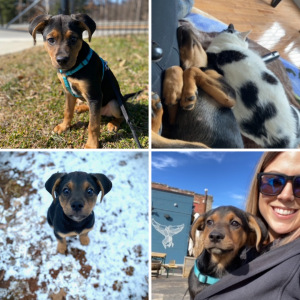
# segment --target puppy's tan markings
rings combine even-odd
[[[79,80],[74,78],[68,77],[69,84],[70,84],[72,88],[80,94],[85,100],[88,99],[89,99],[89,93],[88,93],[90,86],[89,82],[86,80]]]
[[[182,149],[187,148],[204,149],[208,149],[210,148],[201,143],[195,142],[188,142],[180,140],[167,139],[167,138],[161,136],[154,132],[152,132],[152,144],[153,148],[165,148]]]
[[[183,63],[182,67],[183,67],[184,70],[189,68],[192,67],[198,67],[198,68],[207,66],[207,55],[201,44],[198,40],[197,36],[191,31],[191,33],[186,44],[181,44],[179,48],[180,54],[180,58]]]
[[[183,70],[178,66],[174,66],[169,68],[165,71],[165,78],[163,84],[163,96],[165,105],[170,106],[177,105],[177,104],[181,97],[183,84]]]
[[[57,250],[60,254],[64,254],[66,252],[67,248],[66,239],[64,238],[63,237],[62,241],[58,239],[57,240],[58,242],[57,246]]]
[[[163,108],[162,105],[161,100],[157,94],[152,94],[152,108],[153,114],[151,119],[152,123],[152,131],[156,133],[159,133],[160,128],[161,128],[163,112]]]
[[[52,45],[49,44],[47,40],[50,38],[56,39],[55,40],[55,45],[60,44],[62,39],[62,37],[60,31],[54,29],[47,35],[46,40],[45,42],[44,40],[44,46],[50,57],[53,66],[57,66],[56,56],[59,49],[59,47]]]
[[[80,104],[82,105],[76,106],[75,111],[75,113],[79,114],[83,113],[87,111],[89,111],[89,106],[85,104]]]
[[[58,125],[54,128],[54,132],[60,134],[70,128],[72,118],[73,118],[75,104],[76,102],[76,98],[71,95],[70,93],[66,93],[66,101],[65,106],[64,119],[62,123]]]
[[[107,124],[107,127],[108,131],[113,132],[117,132],[120,127],[120,126],[124,120],[123,116],[122,118],[116,118],[111,121]]]
[[[61,178],[60,178],[58,179],[57,179],[53,186],[52,190],[52,194],[51,192],[53,199],[54,202],[56,198],[55,199],[55,194],[54,194],[58,185],[60,184],[61,180]]]
[[[86,190],[91,186],[89,182],[87,182],[87,181],[83,183],[83,190]]]
[[[89,245],[90,241],[89,237],[88,236],[88,232],[92,230],[93,228],[89,229],[84,230],[82,233],[81,232],[79,239],[80,237],[80,241],[81,245]]]

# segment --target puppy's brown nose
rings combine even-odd
[[[66,64],[69,60],[69,57],[59,56],[56,58],[57,63],[60,65]]]
[[[219,242],[224,239],[225,236],[223,236],[225,235],[219,232],[211,232],[209,235],[209,237],[210,241],[215,243]]]
[[[76,201],[72,203],[71,206],[73,210],[77,212],[81,210],[84,206],[82,202],[78,201]]]

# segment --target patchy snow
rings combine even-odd
[[[33,295],[32,299],[50,299],[49,295],[59,292],[62,287],[67,293],[67,299],[141,299],[148,294],[148,244],[149,240],[148,231],[148,152],[66,151],[59,151],[43,152],[29,151],[27,152],[0,152],[0,170],[8,167],[26,171],[27,176],[32,180],[32,187],[38,191],[11,200],[9,209],[2,211],[3,205],[0,192],[0,256],[0,271],[5,270],[4,281],[10,280],[10,288],[0,288],[0,298],[4,299],[10,295],[14,295],[15,299],[23,298],[13,293],[24,279],[36,278],[39,288],[33,292],[27,288],[27,292]],[[52,197],[43,186],[52,173],[80,171],[95,173],[102,173],[109,177],[113,184],[112,190],[106,195],[100,204],[100,194],[94,210],[95,216],[95,228],[89,233],[90,241],[89,246],[82,246],[77,238],[67,238],[68,255],[56,254],[57,243],[53,231],[46,221],[47,210],[51,203]],[[84,259],[77,259],[73,252],[81,254],[85,252]],[[23,181],[15,178],[17,184],[23,187]]]

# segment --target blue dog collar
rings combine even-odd
[[[67,79],[67,76],[69,76],[75,73],[81,69],[88,64],[88,63],[91,58],[94,51],[90,48],[90,50],[87,56],[74,70],[69,70],[71,71],[63,72],[60,68],[59,71],[62,75],[64,82],[65,86],[69,92],[73,97],[79,98],[82,96],[74,94],[73,93],[69,83]],[[102,63],[103,69],[102,76],[102,78],[103,80],[104,72],[105,71],[109,69],[108,64],[106,61],[105,61],[99,56],[100,59]]]
[[[219,281],[219,278],[216,278],[201,274],[197,267],[197,260],[195,260],[194,271],[194,273],[200,282],[203,283],[211,285]]]

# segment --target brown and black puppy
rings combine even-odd
[[[88,245],[89,241],[88,232],[92,230],[94,225],[95,219],[93,209],[97,201],[97,197],[101,190],[101,202],[105,194],[106,194],[112,189],[112,183],[104,174],[90,174],[83,172],[73,172],[71,173],[55,173],[49,178],[45,184],[46,190],[53,196],[53,201],[47,212],[47,220],[49,224],[54,230],[55,237],[57,238],[58,244],[57,249],[59,253],[63,254],[67,250],[66,237],[80,235],[80,243],[83,245]]]
[[[195,296],[208,286],[214,283],[227,274],[237,269],[242,265],[242,261],[240,255],[245,246],[254,247],[259,251],[260,247],[269,235],[266,227],[260,219],[233,206],[222,206],[215,209],[211,210],[204,214],[199,216],[194,222],[191,229],[190,236],[195,244],[196,238],[196,230],[201,230],[200,243],[200,248],[201,253],[197,258],[194,266],[191,270],[188,280],[190,297],[194,300]]]
[[[80,113],[89,110],[89,117],[88,138],[85,148],[98,148],[99,144],[98,140],[100,133],[100,127],[101,115],[111,117],[115,117],[107,126],[109,131],[117,131],[124,119],[117,101],[117,96],[112,86],[111,79],[114,84],[118,93],[120,93],[123,103],[134,94],[122,96],[120,90],[117,80],[110,69],[105,70],[105,63],[89,46],[82,38],[82,32],[87,30],[90,42],[93,33],[97,27],[95,23],[87,14],[75,14],[71,15],[38,15],[30,24],[29,31],[35,42],[37,33],[43,34],[44,45],[50,56],[52,64],[57,70],[58,77],[62,84],[65,91],[65,99],[66,103],[63,122],[55,127],[54,131],[60,134],[70,128],[71,122],[74,112]],[[89,105],[79,105],[75,111],[76,98],[87,102]],[[77,67],[81,67],[80,69],[76,71]]]

